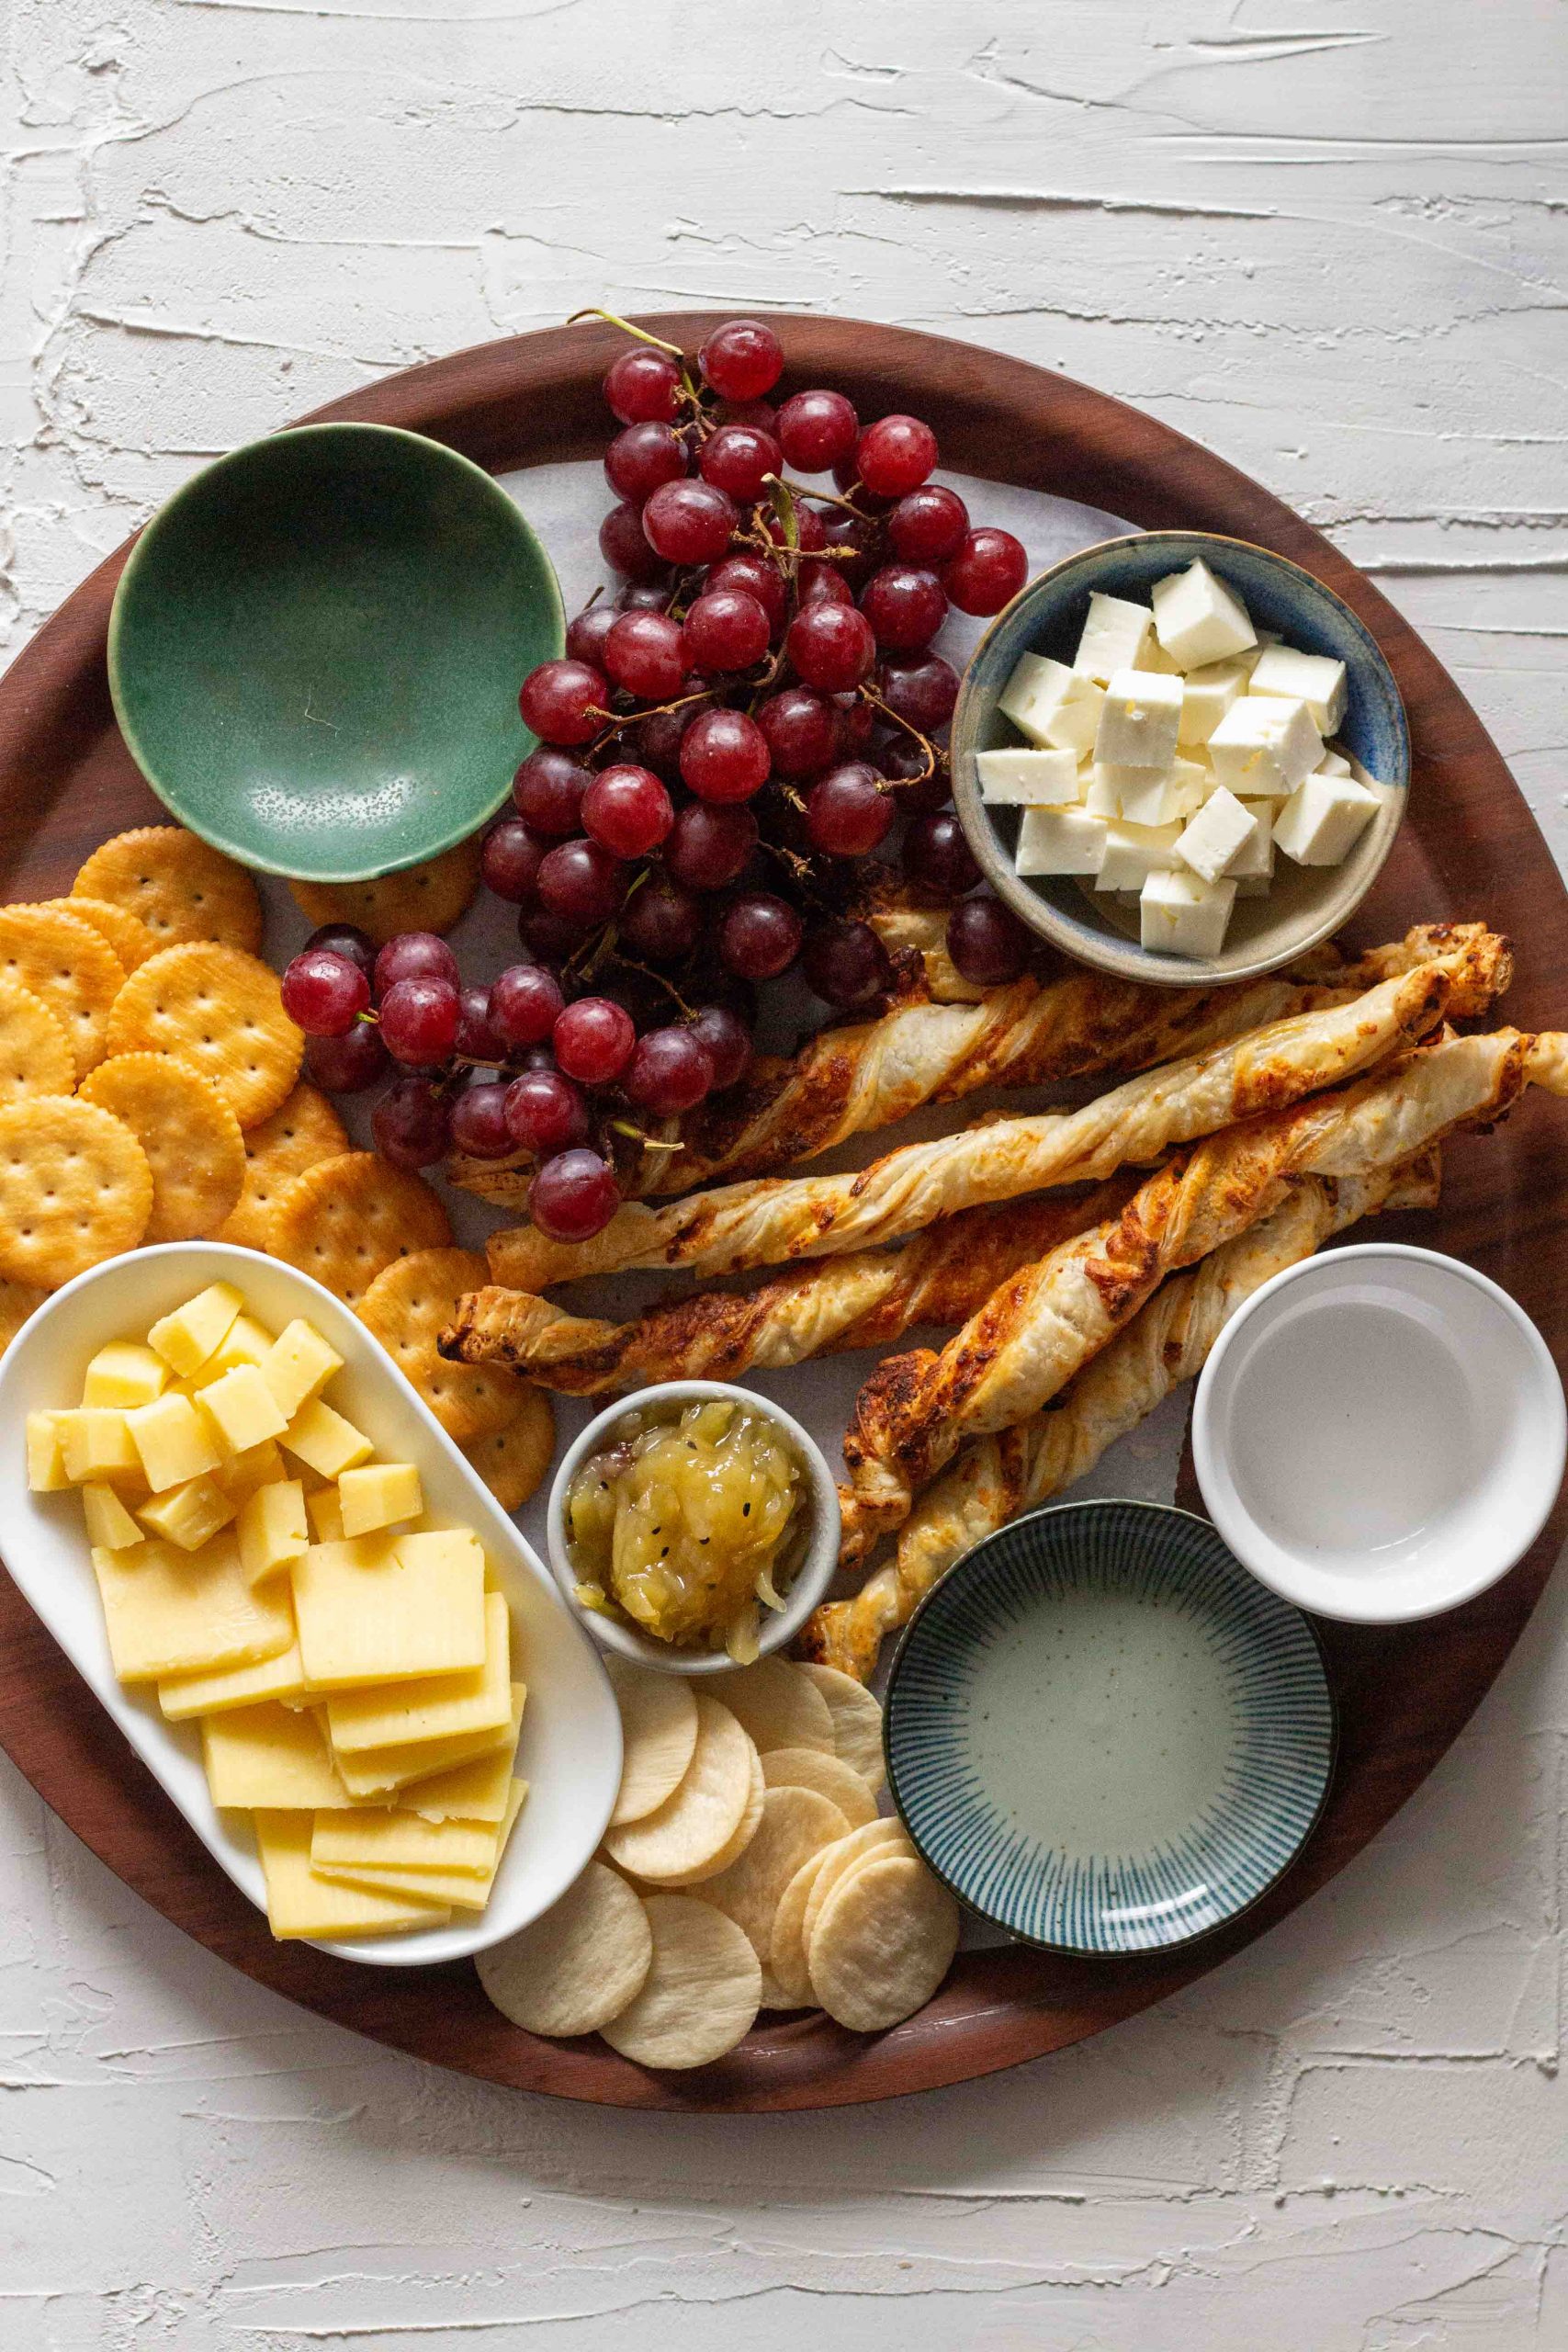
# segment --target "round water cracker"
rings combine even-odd
[[[0,1101],[30,1093],[70,1094],[76,1082],[75,1058],[64,1028],[51,1008],[14,978],[0,978]]]
[[[489,1279],[486,1260],[477,1253],[455,1248],[422,1250],[386,1267],[367,1289],[356,1311],[453,1439],[461,1445],[504,1428],[517,1415],[523,1385],[516,1374],[502,1365],[449,1363],[437,1351],[437,1337],[455,1318],[458,1298],[481,1287]]]
[[[109,839],[90,855],[77,874],[71,895],[101,899],[127,910],[149,929],[158,948],[192,941],[215,941],[254,954],[263,944],[263,910],[254,880],[243,867],[183,827],[153,826],[135,829]]]
[[[49,1294],[45,1289],[0,1277],[0,1355],[35,1310],[43,1304]]]
[[[619,1793],[608,1824],[613,1828],[644,1817],[673,1792],[689,1765],[697,1741],[698,1713],[691,1685],[678,1677],[641,1669],[610,1652],[602,1658],[615,1693],[622,1721],[624,1757]]]
[[[698,1868],[658,1883],[664,1887],[682,1890],[702,1885],[726,1870],[745,1851],[761,1822],[766,1789],[754,1745],[750,1757],[750,1783],[745,1808],[737,1827],[727,1843]]]
[[[769,1788],[790,1786],[813,1791],[826,1798],[844,1815],[847,1830],[863,1826],[876,1817],[876,1799],[863,1779],[839,1757],[804,1747],[768,1751],[761,1758],[764,1780]]]
[[[879,1793],[886,1780],[882,1737],[883,1709],[872,1690],[834,1667],[812,1663],[802,1664],[799,1670],[810,1680],[827,1703],[832,1724],[836,1753],[869,1784],[874,1793]]]
[[[268,1228],[272,1208],[294,1178],[325,1159],[339,1156],[351,1148],[347,1131],[328,1099],[308,1081],[300,1080],[277,1110],[244,1133],[245,1176],[239,1201],[219,1237],[227,1241],[265,1250],[268,1246]]]
[[[780,1897],[774,1915],[767,1962],[768,1974],[790,2007],[808,2006],[813,2000],[804,1938],[805,1920],[810,1892],[829,1849],[811,1855],[802,1863]]]
[[[755,1749],[733,1713],[715,1699],[697,1695],[698,1732],[690,1765],[671,1796],[648,1815],[607,1833],[604,1849],[621,1868],[646,1881],[662,1883],[715,1866],[744,1820],[752,1792]]]
[[[93,1265],[139,1244],[152,1207],[153,1178],[144,1153],[130,1129],[106,1111],[73,1097],[34,1096],[0,1105],[0,1273],[22,1284],[55,1288]]]
[[[431,860],[379,877],[344,884],[291,880],[288,887],[301,910],[314,925],[348,922],[365,930],[378,946],[400,933],[423,930],[445,934],[470,906],[479,888],[482,837],[478,835]]]
[[[894,1855],[868,1860],[838,1885],[823,1907],[809,1939],[808,1964],[813,1992],[830,2016],[852,2031],[884,2031],[922,2008],[942,1983],[957,1947],[961,1919],[955,1900],[917,1859]]]
[[[844,1815],[827,1799],[809,1788],[768,1787],[757,1832],[734,1863],[702,1885],[702,1898],[716,1905],[746,1932],[762,1965],[768,1963],[774,1919],[782,1895],[802,1863],[848,1834]]]
[[[622,2013],[643,1986],[652,1960],[653,1938],[643,1902],[626,1882],[603,1863],[591,1860],[576,1882],[550,1909],[517,1935],[476,1955],[476,1967],[488,1998],[512,2021],[532,2033],[568,2038],[598,2030]]]
[[[270,1251],[317,1279],[348,1305],[356,1308],[375,1276],[397,1259],[450,1244],[450,1226],[437,1195],[415,1173],[397,1168],[373,1152],[350,1151],[321,1162],[295,1179],[277,1202],[269,1226]]]
[[[112,949],[126,973],[134,969],[158,949],[161,943],[143,922],[125,909],[107,900],[75,895],[39,902],[42,906],[73,914],[94,928]]]
[[[551,1462],[556,1442],[553,1405],[547,1392],[525,1386],[515,1419],[501,1429],[460,1449],[507,1512],[518,1511],[539,1485]]]
[[[797,1999],[787,1992],[765,1963],[761,1971],[761,1992],[760,2007],[762,2011],[780,2012],[798,2010],[817,2006],[807,1995]]]
[[[831,1753],[834,1748],[832,1723],[827,1705],[797,1665],[782,1657],[767,1657],[743,1668],[705,1679],[705,1687],[736,1713],[761,1752],[791,1747],[811,1747]]]
[[[682,1895],[655,1894],[644,1900],[652,1942],[652,1960],[642,1989],[621,2015],[600,2029],[607,2044],[636,2064],[670,2069],[688,2069],[715,2062],[737,2045],[755,2021],[761,1995],[761,1971],[749,1940],[730,1919],[708,1904]]]
[[[803,1947],[808,1952],[811,1936],[825,1902],[839,1883],[874,1855],[879,1860],[886,1851],[911,1857],[915,1851],[899,1819],[887,1815],[850,1833],[824,1856],[822,1867],[808,1894],[802,1928]]]
[[[120,1118],[139,1140],[153,1174],[153,1204],[143,1238],[148,1243],[209,1238],[218,1231],[239,1198],[245,1166],[243,1139],[233,1113],[206,1080],[170,1056],[148,1053],[116,1056],[99,1064],[83,1081],[79,1096]]]
[[[114,1054],[152,1050],[172,1054],[209,1081],[232,1109],[243,1129],[267,1118],[291,1093],[299,1075],[305,1043],[302,1035],[283,1010],[278,978],[267,966],[248,953],[213,942],[195,941],[163,949],[124,979],[108,1019],[108,1050]]]
[[[0,974],[40,1000],[58,1020],[68,1040],[78,1079],[104,1057],[109,1015],[127,977],[118,958],[94,927],[75,915],[55,909],[21,904],[0,908]]]

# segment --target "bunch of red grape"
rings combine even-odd
[[[1016,978],[1028,958],[1029,937],[992,896],[973,893],[979,876],[953,810],[942,735],[960,682],[932,642],[952,605],[976,616],[998,612],[1024,583],[1026,551],[1008,532],[972,526],[963,499],[931,481],[938,442],[919,418],[890,414],[864,425],[841,392],[805,389],[773,405],[784,355],[766,323],[736,319],[709,335],[693,373],[677,349],[641,338],[613,361],[604,389],[619,427],[604,460],[615,503],[601,526],[599,549],[623,584],[570,623],[564,657],[538,665],[521,688],[520,711],[539,741],[513,779],[514,810],[495,821],[482,846],[486,883],[516,907],[526,956],[485,988],[463,987],[451,949],[431,934],[405,934],[380,949],[344,927],[319,931],[285,974],[285,1005],[310,1038],[310,1073],[330,1091],[355,1091],[402,1066],[373,1115],[377,1147],[400,1165],[428,1166],[453,1147],[479,1158],[535,1155],[530,1215],[553,1238],[577,1240],[599,1231],[617,1204],[614,1143],[739,1082],[751,1061],[756,986],[793,968],[836,1011],[866,1011],[886,996],[894,973],[877,933],[842,912],[855,861],[882,847],[900,818],[902,870],[929,898],[950,902],[949,949],[964,976],[987,986]]]

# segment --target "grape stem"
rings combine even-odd
[[[570,315],[567,323],[576,323],[590,318],[597,318],[615,327],[643,344],[662,351],[679,360],[684,393],[688,400],[700,408],[700,396],[692,377],[683,349],[637,327],[620,316],[597,306],[589,306]]]
[[[886,718],[912,737],[920,746],[926,763],[922,775],[913,777],[886,780],[894,790],[903,786],[929,781],[936,773],[939,754],[934,744],[924,733],[890,707],[870,686],[863,684],[859,689],[860,695]]]
[[[667,977],[617,950],[613,957],[616,964],[625,969],[636,972],[662,989],[682,1013],[689,1020],[695,1017],[693,1010],[671,981]]]
[[[615,1119],[608,1122],[611,1131],[636,1142],[646,1150],[669,1151],[681,1149],[682,1145],[681,1137],[656,1138],[637,1128],[628,1121]]]
[[[826,503],[843,509],[861,520],[870,522],[877,519],[855,505],[852,496],[818,490],[795,481],[792,478],[769,476],[763,478],[769,481],[780,481],[797,498],[803,497],[816,502]]]

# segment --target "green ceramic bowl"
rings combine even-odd
[[[159,510],[132,548],[116,594],[107,641],[114,708],[128,745],[158,797],[191,831],[254,868],[321,881],[359,881],[425,860],[470,835],[505,799],[515,766],[535,743],[519,717],[517,694],[529,669],[563,650],[565,622],[555,572],[541,544],[510,497],[480,469],[433,439],[384,426],[348,424],[298,427],[240,449],[205,469]]]

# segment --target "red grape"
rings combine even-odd
[[[987,893],[962,899],[953,909],[947,923],[946,943],[950,958],[963,978],[978,987],[1006,986],[1021,977],[1030,962],[1033,943],[1030,932],[998,899]]]
[[[714,331],[699,348],[698,364],[705,379],[723,400],[745,401],[766,395],[777,381],[783,370],[784,354],[777,335],[770,326],[749,318],[728,322]]]
[[[549,851],[540,865],[536,886],[539,901],[547,910],[575,923],[590,926],[604,922],[615,914],[625,894],[626,879],[622,863],[597,842],[581,838],[564,842]]]
[[[878,522],[840,510],[830,510],[824,524],[824,544],[829,548],[852,550],[851,560],[836,560],[832,567],[852,591],[859,592],[886,554],[886,537]]]
[[[673,816],[669,792],[649,769],[631,763],[620,763],[601,771],[592,780],[582,800],[582,822],[588,836],[619,857],[628,859],[643,856],[661,843],[671,831]]]
[[[367,933],[355,925],[330,923],[318,927],[306,941],[302,952],[324,948],[354,963],[369,979],[373,975],[377,947]]]
[[[668,423],[677,413],[681,390],[681,370],[671,356],[640,344],[620,353],[608,368],[603,383],[604,395],[614,414],[626,425],[650,421]]]
[[[685,672],[681,625],[664,613],[632,611],[620,615],[608,637],[604,651],[605,669],[615,683],[639,699],[653,702],[666,701],[680,693]]]
[[[688,956],[696,945],[702,924],[702,910],[698,899],[680,883],[657,873],[653,873],[630,895],[617,926],[619,944],[631,955],[655,964],[677,963]]]
[[[558,1070],[542,1069],[525,1072],[508,1086],[504,1107],[505,1121],[513,1143],[542,1156],[585,1144],[591,1126],[581,1090]]]
[[[455,1098],[451,1109],[451,1136],[454,1148],[477,1159],[494,1159],[509,1156],[516,1147],[505,1122],[504,1107],[509,1083],[497,1080],[470,1085]]]
[[[742,401],[719,401],[715,414],[715,423],[743,424],[761,430],[776,437],[776,410],[772,402],[762,398]]]
[[[282,976],[281,997],[284,1012],[308,1036],[342,1037],[355,1023],[359,1014],[369,1008],[371,998],[370,982],[356,962],[331,948],[307,948],[292,959]]]
[[[549,1238],[564,1242],[587,1240],[604,1228],[619,1205],[620,1196],[611,1170],[600,1156],[588,1148],[571,1148],[550,1158],[540,1167],[531,1187],[528,1204],[530,1217]]]
[[[553,1026],[552,1040],[557,1063],[567,1077],[589,1085],[607,1084],[618,1077],[631,1055],[637,1038],[633,1018],[621,1005],[603,996],[583,997],[565,1007]]]
[[[533,898],[539,869],[548,843],[535,833],[520,815],[502,816],[489,829],[481,847],[481,871],[485,883],[497,896],[512,903],[522,904]]]
[[[457,988],[460,978],[457,959],[446,942],[434,933],[411,932],[395,935],[381,947],[376,957],[372,979],[378,998],[396,981],[416,978],[436,978]]]
[[[609,691],[607,679],[596,667],[562,657],[539,664],[525,681],[519,698],[524,722],[546,742],[571,745],[589,741],[603,723]]]
[[[726,1005],[707,1004],[699,1009],[690,1025],[690,1032],[707,1050],[714,1069],[713,1091],[722,1091],[736,1084],[747,1074],[753,1058],[753,1046],[746,1024],[736,1012]]]
[[[641,762],[670,781],[679,775],[680,744],[694,713],[694,707],[689,705],[679,708],[652,711],[641,719],[636,730],[635,741]]]
[[[763,495],[766,476],[781,473],[784,453],[773,435],[752,425],[731,423],[719,426],[702,446],[697,460],[701,476],[740,503],[750,503]]]
[[[709,890],[728,885],[740,874],[757,844],[760,831],[755,815],[748,805],[715,805],[698,800],[684,806],[675,816],[666,852],[666,860],[673,876],[691,890]]]
[[[830,693],[851,689],[870,674],[876,655],[872,624],[855,607],[820,602],[798,610],[786,633],[785,648],[788,658],[806,684]]]
[[[304,1064],[313,1083],[331,1093],[353,1093],[362,1091],[383,1077],[390,1065],[377,1024],[366,1022],[354,1024],[341,1038],[311,1038],[307,1045]]]
[[[771,761],[768,741],[757,723],[743,713],[720,706],[701,710],[689,725],[682,741],[680,763],[682,776],[693,792],[705,800],[723,803],[743,801],[759,790],[770,774]]]
[[[770,635],[769,616],[754,595],[740,589],[720,589],[702,594],[689,608],[682,625],[683,656],[688,664],[722,673],[746,669],[767,653]]]
[[[635,611],[664,612],[669,609],[674,592],[674,576],[669,567],[660,565],[656,576],[626,582],[615,594],[615,606],[617,613]]]
[[[513,794],[517,810],[536,833],[565,837],[581,830],[580,806],[592,773],[569,753],[554,746],[541,745],[520,764],[513,780]]]
[[[815,509],[797,502],[795,515],[796,546],[804,553],[817,552],[827,545],[827,531],[822,520]],[[759,515],[766,536],[777,547],[786,546],[786,536],[781,519],[771,509]]]
[[[929,653],[920,659],[886,662],[883,666],[876,684],[882,700],[897,716],[928,736],[945,724],[952,715],[960,684],[956,672],[942,656]]]
[[[374,1143],[382,1156],[398,1166],[412,1169],[427,1167],[446,1156],[451,1138],[450,1114],[446,1100],[423,1079],[411,1075],[398,1079],[374,1108],[371,1122]]]
[[[928,773],[928,755],[922,747],[910,737],[899,734],[877,752],[875,760],[883,775],[901,786],[897,795],[898,811],[907,816],[923,815],[944,807],[951,797],[951,779],[944,756],[939,754],[934,767]]]
[[[603,654],[604,641],[617,616],[615,605],[606,601],[590,605],[571,620],[566,631],[566,651],[569,658],[603,670]]]
[[[966,842],[957,816],[948,809],[913,820],[905,837],[902,851],[903,867],[911,879],[943,896],[957,897],[973,888],[979,878],[979,868]]]
[[[522,964],[506,967],[490,986],[489,1023],[507,1052],[534,1046],[549,1037],[563,1005],[562,990],[555,976],[541,964]]]
[[[852,762],[830,770],[812,786],[806,798],[807,826],[814,846],[827,854],[845,857],[861,857],[877,847],[888,832],[895,812],[895,798],[867,763]]]
[[[519,941],[529,957],[542,965],[561,966],[588,943],[592,928],[582,925],[536,905],[521,910],[517,925]]]
[[[852,694],[834,697],[836,756],[840,759],[859,757],[869,746],[876,723],[876,713],[870,703]]]
[[[859,429],[858,418],[851,402],[841,393],[825,390],[809,390],[794,394],[779,410],[777,423],[778,436],[784,458],[792,467],[807,472],[823,472],[853,452]]]
[[[653,492],[643,508],[643,534],[657,555],[670,562],[687,566],[712,563],[726,553],[737,518],[734,503],[723,491],[701,480],[667,482]]]
[[[800,950],[802,929],[799,918],[788,904],[772,893],[759,891],[740,894],[731,900],[719,922],[717,940],[719,956],[727,968],[750,980],[773,978],[788,967]]]
[[[635,1103],[660,1117],[676,1116],[696,1106],[712,1089],[716,1074],[712,1057],[694,1028],[671,1025],[651,1031],[638,1040],[625,1070],[623,1083],[626,1095]]]
[[[505,1045],[491,1020],[489,988],[472,983],[459,989],[459,1012],[454,1049],[458,1056],[474,1062],[496,1066],[505,1057]]]
[[[887,516],[886,532],[896,552],[907,563],[926,565],[942,562],[958,552],[969,529],[969,514],[964,501],[954,492],[942,486],[928,483],[902,497]]]
[[[440,1066],[450,1057],[455,1045],[459,1010],[458,991],[451,981],[429,976],[397,979],[382,994],[378,1008],[382,1039],[394,1059],[410,1068],[422,1069]]]
[[[923,484],[937,462],[938,447],[935,435],[924,422],[905,413],[884,417],[864,429],[856,446],[855,459],[861,481],[875,495],[897,500]]]
[[[610,487],[619,499],[640,504],[662,483],[683,477],[688,471],[686,446],[666,423],[646,422],[627,427],[611,442],[604,459],[604,470]]]
[[[598,536],[599,550],[606,565],[631,582],[651,582],[664,580],[667,568],[650,546],[643,531],[641,510],[635,503],[624,502],[611,510],[602,522]]]
[[[817,926],[807,939],[803,955],[803,972],[808,986],[826,1001],[840,1010],[858,1008],[885,994],[893,983],[893,967],[885,945],[867,923],[855,922],[836,922]]]
[[[817,773],[833,758],[837,739],[836,715],[831,705],[807,686],[791,685],[761,703],[757,711],[757,723],[766,741],[773,769],[784,778],[798,779]]]
[[[797,597],[801,606],[825,602],[852,604],[854,600],[851,586],[841,568],[822,560],[812,560],[801,563],[797,577]]]
[[[787,594],[781,573],[774,565],[759,555],[741,553],[726,557],[707,572],[704,594],[736,589],[751,594],[762,606],[768,617],[771,633],[782,629],[787,612]]]
[[[943,573],[947,594],[958,608],[974,616],[991,616],[1000,611],[1021,590],[1028,575],[1028,557],[1024,547],[1014,536],[1002,529],[988,526],[971,531]]]
[[[879,650],[897,651],[916,650],[927,645],[946,617],[948,599],[935,572],[903,563],[886,566],[874,573],[861,594],[861,608],[871,624]]]

